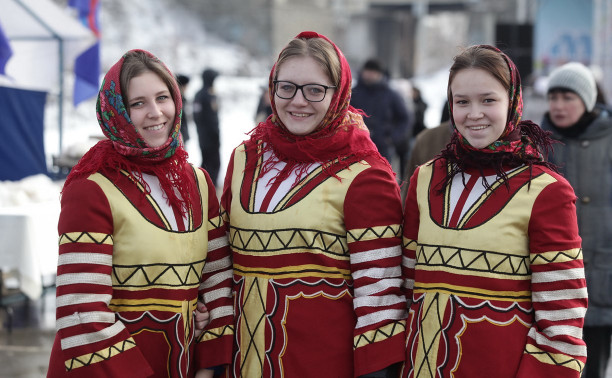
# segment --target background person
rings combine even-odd
[[[203,87],[197,92],[193,101],[193,118],[196,125],[201,153],[202,158],[201,167],[207,170],[215,186],[217,183],[220,166],[220,149],[219,110],[218,98],[215,92],[214,83],[219,73],[212,69],[205,69],[202,74]]]
[[[176,80],[178,84],[181,95],[182,102],[183,108],[181,115],[181,134],[183,138],[183,142],[186,143],[190,139],[189,130],[189,124],[187,114],[185,110],[187,104],[186,102],[185,93],[190,80],[188,76],[181,74],[176,74]]]
[[[396,153],[400,163],[400,175],[404,172],[412,126],[412,119],[401,96],[390,87],[382,65],[375,59],[371,59],[365,62],[359,76],[358,82],[352,92],[351,103],[355,108],[363,110],[367,116],[364,120],[370,132],[372,140],[377,147],[379,152],[392,164]]]
[[[63,187],[59,225],[59,257],[57,273],[57,333],[50,360],[48,377],[104,377],[193,376],[196,371],[201,375],[205,368],[230,363],[233,330],[233,320],[231,286],[231,264],[225,229],[220,219],[215,189],[207,173],[190,165],[179,137],[182,101],[176,81],[163,63],[145,50],[130,50],[106,74],[97,100],[97,118],[106,139],[93,146],[72,170]],[[211,319],[201,336],[196,338],[194,332],[194,313],[199,296],[205,301]]]
[[[548,110],[542,122],[542,127],[552,132],[553,137],[561,142],[554,145],[554,153],[550,160],[561,167],[561,172],[573,187],[578,198],[576,207],[580,234],[583,240],[582,245],[587,284],[589,295],[589,307],[586,314],[583,339],[586,343],[588,355],[584,377],[592,378],[605,376],[605,372],[609,359],[612,330],[612,119],[603,104],[597,105],[597,90],[596,83],[589,69],[580,63],[572,62],[555,69],[549,77],[547,94],[548,100]]]
[[[553,141],[540,127],[529,121],[521,121],[522,105],[520,77],[515,65],[506,55],[491,45],[471,46],[455,57],[450,72],[447,91],[454,134],[450,143],[432,163],[421,165],[412,176],[405,208],[403,269],[409,304],[407,354],[403,377],[579,377],[586,359],[586,348],[581,338],[583,321],[587,305],[587,293],[575,209],[575,195],[570,185],[544,158]]]

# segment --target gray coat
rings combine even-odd
[[[562,137],[551,125],[548,117],[544,117],[542,128],[553,132],[553,137],[563,142],[554,144],[554,154],[549,159],[560,167],[561,172],[573,187],[577,197],[576,203],[579,232],[582,239],[583,256],[586,274],[589,302],[585,320],[585,326],[612,326],[612,119],[607,111],[603,111],[577,138]]]

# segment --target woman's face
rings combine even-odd
[[[150,71],[147,71],[142,74],[134,77],[129,81],[127,105],[128,113],[133,123],[142,137],[149,147],[158,147],[163,145],[167,140],[172,130],[176,111],[175,105],[169,89],[162,79],[156,74]]]
[[[484,148],[500,138],[506,127],[509,104],[508,92],[498,80],[484,69],[470,68],[457,72],[451,84],[453,107],[453,118],[458,131],[467,139],[471,146],[480,149]]]
[[[331,88],[326,91],[324,99],[319,102],[309,102],[304,96],[301,90],[297,90],[294,97],[290,99],[283,99],[275,94],[275,103],[278,116],[289,132],[295,135],[306,135],[311,133],[316,130],[326,114],[331,102],[335,90]],[[305,57],[293,57],[283,62],[281,66],[278,68],[277,81],[284,81],[293,83],[299,86],[309,84],[319,84],[327,86],[332,86],[334,85],[324,70],[312,57],[307,56]],[[306,87],[302,89],[306,92]]]
[[[580,97],[576,93],[569,91],[553,91],[548,94],[549,116],[554,125],[560,128],[568,128],[577,123],[586,110],[586,108]]]

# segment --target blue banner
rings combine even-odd
[[[77,9],[79,20],[96,35],[99,41],[83,53],[75,60],[75,79],[73,99],[75,107],[81,102],[97,95],[99,88],[100,64],[100,44],[99,40],[100,36],[98,19],[99,9],[99,0],[70,0],[68,6]]]
[[[5,71],[5,67],[8,61],[13,53],[9,43],[8,39],[4,33],[1,24],[0,27],[0,75],[6,75]]]
[[[0,138],[0,181],[5,180],[17,181],[26,177],[42,173],[47,175],[47,169],[44,145],[43,129],[44,121],[44,111],[46,99],[46,92],[27,90],[0,86],[0,130],[2,130],[2,138]]]

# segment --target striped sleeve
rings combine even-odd
[[[402,211],[399,189],[391,172],[382,166],[372,166],[357,176],[350,187],[345,200],[344,210],[350,256],[351,271],[354,287],[354,300],[353,304],[357,320],[354,332],[354,357],[355,375],[362,375],[383,369],[404,359],[406,301],[401,289],[401,248],[400,244]]]
[[[198,369],[230,364],[234,330],[234,320],[232,294],[232,264],[226,232],[226,228],[221,216],[219,204],[216,194],[216,190],[207,172],[205,172],[208,189],[208,219],[207,223],[208,241],[208,251],[202,277],[199,293],[210,313],[210,321],[198,339],[196,365]]]
[[[108,201],[98,185],[88,180],[79,180],[74,182],[62,193],[62,207],[58,226],[59,236],[59,253],[56,286],[56,320],[57,335],[61,348],[62,363],[71,376],[80,377],[98,377],[130,375],[136,377],[145,377],[152,374],[152,370],[123,324],[116,320],[114,312],[109,309],[112,293],[111,277],[113,244],[113,223]],[[50,371],[50,376],[63,373]]]
[[[574,192],[567,182],[559,176],[558,181],[547,186],[539,196],[533,208],[529,226],[532,278],[531,282],[533,307],[535,314],[535,321],[529,332],[526,346],[517,377],[551,376],[560,377],[579,377],[586,361],[587,352],[582,337],[583,322],[587,307],[587,293],[581,249],[581,240],[578,234]]]

